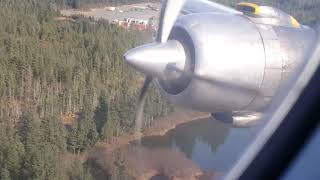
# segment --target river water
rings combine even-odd
[[[226,124],[222,123],[211,118],[206,118],[179,125],[174,129],[170,131],[164,136],[152,136],[141,138],[141,145],[149,149],[168,149],[182,152],[187,158],[192,160],[195,164],[199,166],[201,170],[208,172],[213,171],[224,172],[228,171],[237,160],[253,139],[256,133],[256,129],[252,128],[236,128]]]

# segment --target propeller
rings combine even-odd
[[[147,91],[154,78],[168,82],[171,80],[178,80],[181,75],[185,75],[191,78],[207,82],[214,85],[230,89],[239,92],[259,94],[258,90],[228,83],[221,80],[203,77],[198,75],[191,71],[187,70],[188,62],[188,57],[182,44],[176,40],[168,40],[173,27],[186,1],[187,0],[163,0],[162,5],[159,23],[159,27],[155,43],[148,44],[129,50],[124,56],[125,62],[137,70],[145,74],[146,76],[138,101],[136,115],[136,132],[140,132],[141,127],[146,96]]]
[[[130,65],[142,72],[146,75],[144,83],[139,96],[136,114],[136,132],[140,131],[142,123],[143,113],[147,91],[151,84],[154,77],[160,78],[164,78],[165,75],[163,73],[168,63],[173,62],[183,67],[184,66],[185,56],[183,48],[181,44],[176,41],[167,42],[171,31],[175,23],[186,0],[162,0],[162,6],[160,16],[158,33],[156,38],[156,42],[151,44],[133,49],[127,52],[124,56],[124,60]],[[176,57],[176,60],[170,61],[171,57]]]

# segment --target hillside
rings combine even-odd
[[[68,151],[74,154],[78,154],[94,145],[99,140],[107,140],[111,137],[120,135],[124,132],[132,131],[134,125],[135,103],[144,78],[123,63],[122,56],[126,50],[151,38],[150,32],[125,31],[102,20],[97,22],[81,17],[75,17],[71,20],[62,21],[55,18],[59,16],[50,3],[40,0],[6,0],[0,2],[0,114],[0,179],[67,179],[77,175],[69,174],[61,168],[60,156]],[[171,109],[163,100],[158,92],[154,89],[147,100],[146,111],[146,126],[156,117],[166,114]]]
[[[127,31],[112,25],[103,20],[95,21],[79,16],[61,19],[58,8],[63,6],[78,7],[99,3],[112,4],[134,3],[142,0],[0,0],[0,7],[0,152],[0,179],[6,180],[13,179],[94,179],[87,164],[78,161],[74,162],[66,168],[61,158],[66,155],[80,156],[82,152],[87,151],[99,141],[107,141],[111,138],[133,130],[134,124],[135,105],[140,88],[143,82],[143,76],[133,70],[123,63],[122,56],[128,49],[151,40],[151,32]],[[319,21],[320,0],[253,0],[262,4],[274,5],[292,14],[301,22],[307,24],[315,24]],[[160,95],[157,89],[153,87],[146,103],[145,126],[150,125],[155,117],[164,116],[173,109]],[[219,0],[219,2],[229,5],[235,5],[238,0]],[[120,168],[116,177],[122,177],[123,173]],[[113,175],[109,174],[108,178],[112,179]]]

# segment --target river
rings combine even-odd
[[[224,172],[228,171],[243,152],[252,140],[256,133],[255,128],[235,128],[227,124],[222,123],[211,118],[204,119],[201,119],[179,125],[174,129],[170,130],[165,136],[149,136],[141,138],[141,145],[151,150],[160,149],[168,149],[181,152],[189,159],[199,166],[202,171],[211,172]]]
[[[109,144],[101,144],[88,153],[88,161],[97,164],[93,167],[99,172],[117,174],[119,170],[125,169],[126,174],[139,180],[162,179],[187,179],[194,180],[213,179],[218,179],[228,172],[245,150],[256,135],[260,125],[246,128],[236,128],[229,124],[223,123],[212,118],[205,118],[195,119],[191,118],[198,114],[178,112],[170,115],[171,121],[167,120],[159,121],[151,128],[143,134],[142,138],[138,140],[131,134],[117,138]],[[103,178],[105,174],[99,176]],[[207,117],[202,114],[201,117]]]

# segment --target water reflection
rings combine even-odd
[[[183,152],[186,156],[197,164],[203,171],[224,171],[228,170],[241,154],[252,139],[254,135],[253,129],[247,128],[234,128],[227,124],[222,123],[211,118],[203,119],[180,125],[163,136],[151,136],[142,138],[141,143],[143,146],[151,149],[164,148],[168,148]]]

